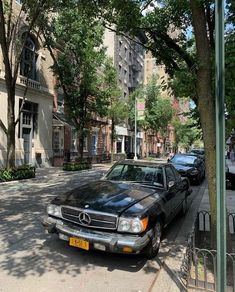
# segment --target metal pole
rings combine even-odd
[[[225,132],[224,99],[224,0],[215,0],[215,21],[216,25],[215,29],[216,37],[216,189],[217,211],[217,289],[215,289],[219,292],[226,292],[226,220],[226,202],[225,179]]]
[[[137,152],[136,154],[137,148],[137,100],[135,97],[135,138],[134,153],[134,160],[137,160]]]

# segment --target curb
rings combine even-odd
[[[179,231],[175,240],[176,246],[170,250],[168,255],[162,264],[162,268],[160,271],[158,276],[155,281],[157,281],[153,285],[151,292],[156,292],[160,291],[169,292],[179,291],[177,292],[188,291],[185,285],[181,279],[181,266],[187,250],[187,240],[190,233],[193,229],[194,224],[196,215],[201,203],[204,194],[206,189],[206,183],[204,182],[201,186],[199,191],[195,199],[191,202],[192,212],[186,214],[182,227]]]

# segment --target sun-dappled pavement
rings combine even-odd
[[[94,291],[143,291],[154,291],[156,277],[161,269],[162,262],[170,251],[173,257],[177,257],[175,239],[178,235],[180,228],[184,223],[184,219],[177,217],[174,223],[166,229],[158,257],[148,261],[143,256],[126,256],[92,251],[88,252],[69,247],[67,242],[59,240],[56,235],[46,235],[40,221],[46,210],[46,206],[53,197],[102,176],[111,165],[96,165],[93,169],[80,172],[65,172],[59,168],[37,169],[37,178],[28,180],[8,183],[0,185],[0,276],[0,292],[17,291],[23,292],[30,291],[70,291],[79,289],[87,292]],[[196,196],[198,188],[194,188],[190,201]]]

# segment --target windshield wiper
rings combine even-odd
[[[159,183],[152,181],[153,182],[143,181],[130,181],[133,183],[139,183],[140,184],[149,186],[154,187],[163,187],[163,185]]]

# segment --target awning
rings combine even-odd
[[[58,125],[58,121],[59,123],[59,124],[64,126],[65,125],[71,126],[72,127],[74,126],[71,121],[68,120],[64,113],[55,112],[54,114],[53,112],[53,125]]]

